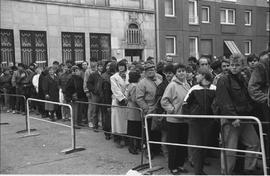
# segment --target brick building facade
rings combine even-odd
[[[167,55],[171,55],[175,61],[187,62],[188,56],[194,56],[198,58],[202,55],[217,56],[229,55],[233,53],[241,52],[242,54],[247,55],[250,53],[258,53],[261,51],[266,49],[269,44],[269,0],[157,0],[158,23],[157,28],[158,37],[157,48],[159,47],[158,56],[161,60]]]

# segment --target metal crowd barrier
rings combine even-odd
[[[24,95],[16,94],[11,94],[1,93],[0,96],[4,96],[15,97],[23,98],[25,106],[25,110],[27,111],[26,106],[26,97]],[[28,124],[27,126],[28,122],[27,113],[26,111],[25,118],[25,129],[23,130],[18,131],[15,133],[23,133],[28,132]],[[30,129],[30,131],[36,131],[36,129]]]
[[[258,118],[251,116],[226,116],[206,115],[184,115],[176,114],[178,115],[166,114],[147,114],[145,118],[146,141],[149,158],[149,165],[151,169],[152,167],[151,156],[150,147],[150,143],[155,144],[161,144],[178,146],[189,147],[206,149],[219,150],[224,151],[241,152],[246,153],[257,154],[262,156],[263,169],[264,175],[267,175],[267,170],[266,159],[263,136],[262,124]],[[259,129],[259,135],[261,147],[261,152],[250,151],[234,149],[226,148],[205,146],[195,145],[186,144],[170,143],[164,142],[150,141],[149,138],[149,134],[148,130],[147,119],[153,117],[167,117],[182,118],[193,119],[191,118],[211,119],[227,119],[252,120],[256,121],[258,125]]]
[[[141,131],[142,129],[141,134],[142,137],[130,136],[130,135],[115,133],[110,132],[102,130],[98,130],[109,134],[115,135],[117,135],[119,136],[132,138],[141,140],[141,165],[143,164],[144,146],[145,137],[143,136],[145,136],[144,131],[144,127],[143,112],[141,108],[131,107],[123,106],[119,106],[107,104],[97,103],[92,102],[76,101],[76,103],[86,104],[101,106],[106,107],[115,108],[130,109],[139,111],[141,115],[141,128],[142,126]]]
[[[228,156],[232,156],[241,158],[245,158],[249,156],[245,156],[237,154],[233,155],[228,155],[224,153],[226,152],[222,151],[221,156],[222,157],[223,157],[224,162],[222,164],[221,168],[224,167],[224,174],[227,174],[227,158]],[[231,124],[229,123],[223,123],[225,124],[221,124],[220,137],[221,146],[224,147],[225,142],[224,135],[224,128],[225,126]],[[249,124],[256,125],[259,124],[252,121],[240,121],[241,124]],[[263,125],[269,125],[270,123],[270,122],[260,121],[262,125],[262,129],[263,129]],[[265,139],[264,145],[269,146],[269,142],[267,138],[267,137]],[[268,134],[264,133],[261,134],[264,136],[267,136]],[[267,157],[267,153],[265,153],[266,157],[266,159],[270,157],[268,155]],[[262,159],[262,157],[258,157],[258,159]],[[269,168],[269,166],[266,167]],[[264,141],[264,138],[263,139]]]
[[[71,136],[72,144],[71,148],[60,151],[66,154],[72,153],[84,150],[86,149],[81,147],[76,147],[76,140],[75,129],[73,115],[72,106],[69,104],[62,103],[50,101],[38,99],[30,98],[28,98],[26,102],[27,116],[28,121],[27,122],[28,130],[28,134],[23,137],[33,136],[33,134],[31,134],[30,128],[30,124],[29,107],[29,102],[32,101],[47,103],[58,105],[65,106],[69,108],[70,109],[71,119],[71,127],[70,125],[71,131]],[[35,118],[37,120],[39,120],[47,122],[46,120],[43,120]]]

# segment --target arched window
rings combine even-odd
[[[133,23],[132,23],[128,25],[127,34],[127,44],[134,45],[140,45],[142,40],[142,33],[137,24]]]

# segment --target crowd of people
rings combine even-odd
[[[141,148],[140,140],[142,128],[142,115],[138,108],[142,109],[143,115],[152,114],[176,114],[199,115],[228,115],[237,116],[236,119],[215,119],[179,118],[168,117],[148,119],[148,125],[150,140],[174,143],[210,146],[218,146],[219,131],[223,130],[224,147],[228,148],[237,149],[240,142],[246,150],[260,151],[260,142],[257,128],[254,124],[237,119],[238,116],[256,116],[262,121],[270,123],[269,111],[270,107],[269,96],[269,50],[261,52],[258,56],[253,54],[246,57],[234,54],[229,57],[210,58],[205,56],[198,58],[192,57],[188,58],[188,64],[176,63],[169,56],[156,64],[154,57],[148,57],[146,61],[128,63],[126,59],[118,61],[113,57],[105,62],[91,58],[89,63],[85,61],[79,64],[68,61],[64,64],[54,61],[52,66],[41,68],[35,62],[27,66],[21,63],[16,66],[1,69],[0,84],[1,92],[9,94],[18,94],[27,97],[72,104],[73,116],[77,127],[87,126],[98,132],[101,127],[104,131],[105,139],[109,140],[113,137],[115,143],[118,148],[123,148],[127,139],[120,134],[126,134],[137,137],[128,139],[128,149],[131,154],[138,154]],[[184,163],[188,162],[193,166],[195,174],[205,174],[203,167],[209,163],[205,159],[207,155],[206,150],[198,148],[191,148],[168,145],[170,146],[151,144],[151,156],[164,155],[168,157],[168,167],[172,174],[188,173]],[[48,118],[53,121],[58,120],[67,120],[71,118],[68,108],[46,103],[32,102],[30,108],[43,118]],[[7,112],[25,114],[25,102],[21,97],[4,96],[4,102]],[[227,174],[234,174],[236,162],[235,152],[225,152],[226,160],[221,161],[222,170],[226,169]],[[254,154],[246,154],[245,165],[242,173],[252,174],[256,173],[258,156]],[[269,124],[264,129],[269,142]],[[269,156],[269,146],[265,146]]]

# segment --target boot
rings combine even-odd
[[[51,121],[55,122],[53,121],[55,121],[54,116],[54,112],[52,110],[50,113],[50,117],[49,115]]]

